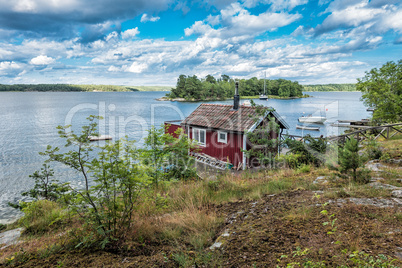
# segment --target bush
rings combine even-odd
[[[26,206],[22,209],[25,215],[18,221],[22,226],[26,228],[26,233],[34,234],[38,234],[43,233],[49,230],[53,226],[58,224],[65,220],[67,215],[67,211],[59,206],[60,205],[55,202],[47,200],[40,200],[27,203],[26,202]]]
[[[301,156],[297,159],[299,164],[312,164],[316,166],[320,166],[324,161],[321,156],[326,153],[327,147],[327,143],[325,139],[321,138],[317,139],[310,136],[309,134],[304,137],[305,142],[288,139],[284,142],[289,148],[291,153],[296,154]]]
[[[366,152],[368,159],[372,160],[376,159],[380,159],[382,156],[382,152],[379,145],[377,141],[373,139],[370,139],[365,142],[365,146]]]

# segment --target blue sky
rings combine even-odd
[[[107,84],[120,85],[163,85],[174,86],[179,75],[196,75],[201,78],[209,74],[219,77],[223,73],[235,78],[266,77],[270,79],[284,78],[298,81],[302,84],[353,83],[367,71],[388,61],[402,60],[402,4],[400,0],[319,0],[315,1],[301,0],[265,0],[261,1],[201,0],[190,1],[158,0],[0,0],[0,84],[33,83]]]

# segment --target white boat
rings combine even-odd
[[[314,127],[304,126],[296,125],[296,129],[310,130],[315,131],[319,131],[320,129],[320,127]]]
[[[91,141],[99,141],[108,140],[112,140],[112,137],[108,135],[101,135],[99,136],[88,136],[88,139]]]
[[[242,105],[245,106],[251,106],[251,102],[249,100],[245,100]]]
[[[268,98],[268,96],[266,96],[266,74],[265,72],[264,79],[264,93],[259,96],[259,99],[262,100],[267,100]]]
[[[307,116],[303,116],[298,118],[298,121],[301,123],[315,123],[322,124],[326,121],[326,117],[321,116],[317,116],[309,115]]]

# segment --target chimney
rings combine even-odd
[[[237,80],[235,83],[235,90],[234,101],[233,110],[238,110],[239,106],[239,99],[240,99],[239,95],[238,86],[239,82]]]

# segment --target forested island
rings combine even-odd
[[[221,75],[221,77],[217,79],[211,75],[208,75],[204,78],[200,79],[195,75],[192,76],[180,75],[177,80],[177,84],[175,88],[172,88],[171,92],[166,94],[166,99],[171,100],[175,99],[178,100],[194,101],[205,100],[220,100],[233,97],[235,80],[227,75]],[[303,97],[303,86],[298,83],[289,80],[281,79],[271,80],[266,78],[265,83],[265,94],[285,98],[290,98]],[[239,94],[243,97],[245,96],[250,97],[257,96],[264,93],[264,79],[259,79],[254,77],[250,79],[243,79],[239,80]]]
[[[357,91],[356,86],[356,84],[352,84],[350,83],[348,84],[327,84],[307,85],[303,85],[303,91],[311,92],[320,91]]]
[[[170,87],[164,86],[129,86],[107,85],[84,85],[62,84],[20,84],[8,85],[0,84],[0,91],[13,91],[28,92],[32,91],[45,92],[98,92],[122,92],[145,91],[166,91],[170,90]]]

